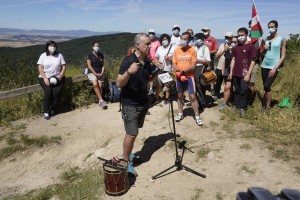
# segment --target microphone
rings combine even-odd
[[[184,147],[185,147],[186,141],[184,140],[180,142],[178,142],[178,148],[181,149]]]

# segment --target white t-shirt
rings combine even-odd
[[[60,53],[57,54],[53,56],[51,55],[47,56],[45,51],[39,58],[38,62],[37,63],[38,65],[42,65],[44,70],[44,72],[47,78],[51,78],[53,76],[57,76],[60,74],[61,70],[61,66],[65,64],[67,64],[66,63],[62,54]],[[40,74],[39,77],[42,77]]]
[[[221,70],[222,70],[223,66],[225,62],[225,60],[224,53],[219,59],[218,61],[217,68]],[[221,52],[223,52],[225,47],[224,44],[224,43],[220,45],[217,53],[218,54]]]
[[[177,37],[173,35],[172,35],[171,39],[170,44],[172,44],[172,48],[175,49],[180,45],[180,35]]]
[[[207,46],[203,45],[200,47],[199,48],[196,44],[194,47],[196,49],[197,55],[197,59],[206,60],[210,62],[211,61],[210,54],[209,50]],[[198,63],[197,62],[196,66],[201,66],[204,64]],[[205,48],[204,51],[203,53],[203,48]]]
[[[173,48],[171,48],[171,50],[169,51],[170,45],[165,48],[165,47],[161,46],[157,49],[155,56],[159,61],[160,62],[163,63],[164,68],[163,69],[164,71],[169,71],[170,73],[172,66],[171,62],[169,60],[167,61],[164,58],[167,55],[168,57],[172,57],[173,56],[173,53],[172,50]],[[168,51],[170,52],[168,53]],[[167,53],[168,53],[168,56]]]

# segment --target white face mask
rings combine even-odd
[[[230,47],[231,45],[231,48],[233,48],[237,45],[235,43],[231,43]]]
[[[152,39],[154,39],[156,37],[152,34],[151,34],[148,36]]]
[[[56,51],[56,47],[50,46],[49,45],[48,49],[51,54],[52,54]]]
[[[203,33],[206,37],[209,33],[208,30],[207,32],[203,32]]]
[[[163,39],[162,44],[164,47],[168,46],[169,43],[168,40],[164,40]]]
[[[239,36],[238,39],[238,41],[243,42],[244,41],[246,37],[244,36]]]
[[[101,47],[93,47],[93,49],[95,52],[99,52],[100,48]]]
[[[176,36],[180,35],[179,34],[179,30],[173,30],[173,34]]]
[[[278,30],[275,28],[269,28],[269,33],[271,34],[276,32]]]

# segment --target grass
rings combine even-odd
[[[204,190],[200,188],[195,188],[195,193],[191,198],[191,200],[197,200],[201,199],[201,197],[204,192]]]
[[[217,192],[216,195],[216,200],[223,200],[223,196],[224,196],[221,192]]]
[[[241,170],[251,175],[254,175],[256,173],[256,169],[255,168],[251,168],[248,163],[245,163],[241,166]]]
[[[240,144],[240,149],[244,149],[247,150],[251,149],[251,146],[248,144],[242,144],[241,146]]]
[[[204,148],[206,147],[202,148],[201,149],[197,151],[197,156],[198,160],[204,158],[206,158],[209,152],[211,151],[210,148]]]
[[[50,185],[44,188],[32,190],[24,194],[16,194],[5,198],[5,200],[13,199],[16,200],[25,200],[29,199],[33,200],[56,199],[74,200],[78,199],[101,199],[101,197],[104,193],[104,180],[102,171],[97,167],[89,168],[91,169],[81,170],[77,167],[72,167],[63,172],[60,178],[60,183]]]

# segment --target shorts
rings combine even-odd
[[[257,76],[257,72],[258,72],[259,65],[256,63],[254,66],[254,67],[251,74],[249,82],[254,84],[256,80]]]
[[[122,108],[122,116],[126,133],[127,135],[136,136],[138,135],[138,132],[139,128],[142,128],[144,123],[145,117],[148,111],[148,106],[133,106],[123,105]]]
[[[188,93],[191,94],[195,94],[196,89],[195,88],[195,82],[194,77],[187,77],[187,81],[181,82],[180,79],[176,79],[176,84],[178,93],[182,93],[186,90],[188,90]]]
[[[104,76],[102,75],[101,77],[97,77],[92,73],[88,73],[87,75],[89,80],[92,81],[99,80],[100,82],[104,82]]]

